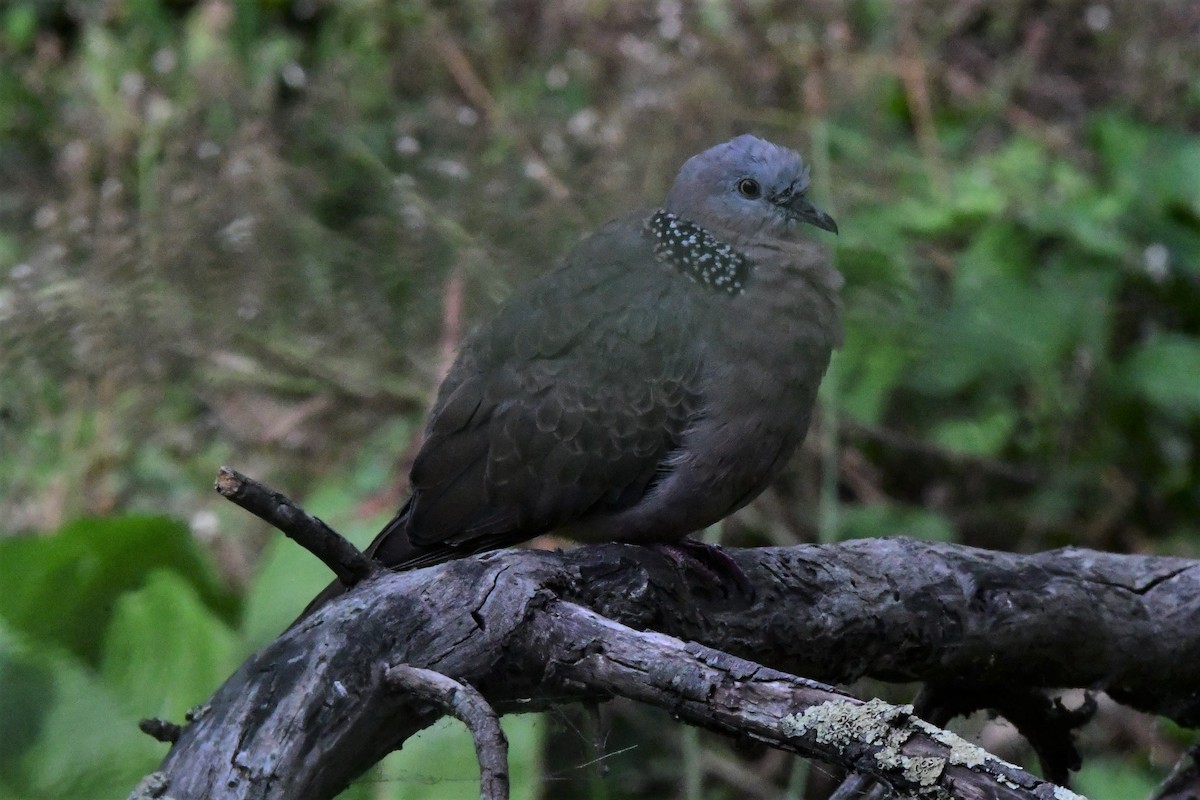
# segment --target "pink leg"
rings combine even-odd
[[[656,543],[648,546],[663,554],[681,569],[693,571],[709,582],[725,589],[727,594],[732,587],[752,600],[755,594],[754,588],[744,571],[724,549],[716,545],[711,545],[692,538],[685,538],[675,543]]]

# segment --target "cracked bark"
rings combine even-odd
[[[667,708],[691,723],[837,762],[904,787],[904,758],[937,775],[925,789],[950,797],[1039,797],[1055,787],[1001,763],[954,766],[944,758],[953,747],[890,706],[875,741],[816,736],[805,710],[836,702],[842,710],[863,706],[799,676],[845,683],[867,675],[885,680],[953,682],[969,675],[979,686],[1086,687],[1105,690],[1120,701],[1191,726],[1200,721],[1200,630],[1200,564],[1180,559],[1122,556],[1075,549],[1025,556],[898,539],[854,541],[840,545],[730,551],[755,587],[755,599],[727,594],[648,548],[604,544],[563,554],[506,550],[425,570],[374,577],[296,626],[246,663],[182,732],[155,777],[173,798],[327,798],[443,712],[397,691],[385,678],[389,665],[405,663],[472,685],[498,713],[535,711],[565,702],[622,695]],[[894,760],[880,760],[888,740]],[[763,695],[764,681],[779,690]]]

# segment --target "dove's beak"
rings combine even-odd
[[[838,235],[838,226],[831,216],[813,206],[803,195],[797,195],[787,204],[792,216],[801,221]]]

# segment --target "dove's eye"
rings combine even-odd
[[[749,178],[744,178],[738,182],[737,187],[738,192],[743,196],[750,199],[755,199],[761,196],[761,189],[760,185],[756,180]]]

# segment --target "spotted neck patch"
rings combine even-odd
[[[705,288],[735,296],[743,293],[753,263],[729,244],[719,239],[700,227],[661,209],[647,223],[647,228],[654,238],[654,252],[656,256]]]

